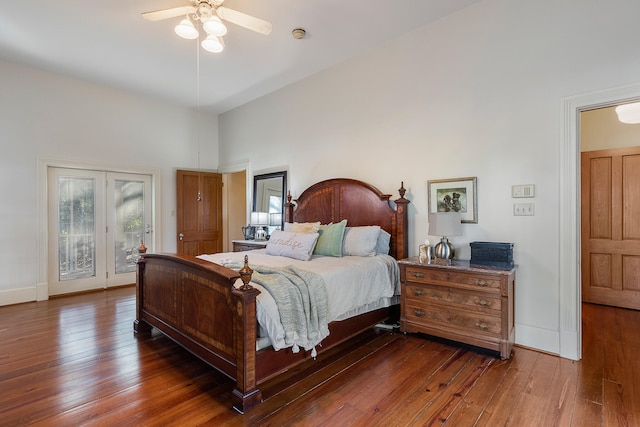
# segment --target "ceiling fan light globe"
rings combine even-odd
[[[220,37],[224,36],[227,32],[227,28],[224,23],[223,24],[218,16],[212,16],[203,22],[203,27],[207,34],[216,36]]]
[[[214,53],[221,53],[224,49],[224,42],[222,38],[213,35],[209,35],[206,39],[201,42],[202,48],[209,52]]]
[[[198,30],[197,30],[193,24],[189,19],[185,18],[176,26],[174,30],[175,30],[176,34],[183,38],[188,39],[194,39],[198,38],[199,34]]]

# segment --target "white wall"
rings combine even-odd
[[[155,168],[160,169],[162,189],[160,213],[163,219],[161,240],[165,245],[155,250],[175,251],[176,219],[170,215],[175,209],[175,168],[197,168],[196,115],[194,111],[169,105],[158,101],[5,62],[0,62],[0,193],[2,197],[0,204],[0,272],[0,305],[36,300],[39,242],[37,212],[38,195],[37,190],[38,159],[45,158],[103,167],[133,170]],[[213,169],[218,165],[217,116],[201,116],[201,167]]]
[[[563,98],[639,82],[640,58],[638,51],[640,4],[637,0],[543,0],[535,3],[521,0],[486,0],[416,31],[388,45],[320,73],[220,116],[220,164],[249,160],[255,170],[275,164],[289,165],[289,187],[294,197],[311,184],[322,179],[341,176],[366,180],[385,192],[394,193],[403,180],[410,200],[410,251],[415,256],[419,244],[427,237],[426,180],[474,176],[478,178],[478,224],[464,224],[464,235],[451,240],[460,250],[460,258],[470,258],[469,241],[481,240],[514,242],[518,267],[516,291],[516,342],[558,354],[560,350],[560,291],[559,240],[561,167],[560,155],[564,122]],[[514,217],[511,186],[515,184],[536,184],[535,217]]]

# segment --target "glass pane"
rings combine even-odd
[[[271,213],[281,213],[282,209],[282,198],[279,196],[270,195],[269,198],[269,205],[268,212]]]
[[[115,207],[116,221],[115,244],[115,268],[116,274],[134,272],[136,267],[136,261],[138,257],[138,249],[144,238],[144,182],[140,181],[115,180]]]
[[[59,177],[59,198],[58,202],[59,212],[59,233],[58,237],[59,251],[59,280],[62,281],[95,276],[95,180],[90,178]]]

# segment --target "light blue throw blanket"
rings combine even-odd
[[[262,286],[271,294],[277,305],[282,325],[285,332],[285,343],[292,348],[294,353],[299,351],[299,346],[311,351],[314,358],[317,352],[315,348],[329,334],[328,325],[328,316],[327,293],[324,280],[320,275],[292,266],[283,267],[257,266],[252,265],[253,273],[251,281]],[[236,262],[224,263],[225,267],[237,270],[243,265]]]

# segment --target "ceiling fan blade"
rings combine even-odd
[[[235,24],[262,34],[267,35],[272,31],[272,25],[270,22],[222,6],[216,9],[216,12],[220,18]]]
[[[143,13],[142,17],[150,21],[157,21],[171,18],[188,14],[189,13],[193,13],[196,9],[192,6],[182,6],[173,8],[155,11]]]

